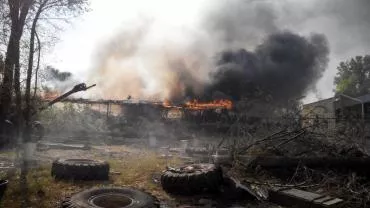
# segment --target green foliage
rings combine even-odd
[[[87,131],[95,132],[96,131],[106,131],[106,119],[105,115],[93,110],[87,105],[81,105],[69,103],[59,103],[41,112],[39,116],[39,119],[43,124],[46,128],[48,132],[55,134],[66,134]]]
[[[335,93],[343,93],[347,95],[354,96],[358,96],[370,93],[370,54],[365,56],[357,56],[351,59],[344,62],[341,62],[337,68],[338,71],[334,80],[335,88]]]
[[[348,93],[345,93],[347,90],[348,92],[351,87],[353,88],[354,82],[352,78],[353,77],[347,77],[349,78],[344,78],[337,84],[336,88],[336,92],[344,93],[346,94]]]

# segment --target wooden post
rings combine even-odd
[[[106,116],[108,122],[109,117],[110,105],[110,104],[111,103],[107,102]]]

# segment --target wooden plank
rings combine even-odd
[[[273,188],[269,190],[269,201],[284,206],[290,207],[311,208],[334,208],[339,206],[343,201],[342,199],[336,198],[329,196],[301,190],[297,189],[281,189]]]

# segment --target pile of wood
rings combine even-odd
[[[370,174],[370,158],[365,149],[361,147],[360,143],[353,142],[353,138],[343,139],[343,136],[339,139],[322,133],[316,133],[313,126],[303,127],[292,130],[283,130],[277,131],[263,138],[242,146],[235,148],[234,155],[234,169],[238,171],[238,178],[246,183],[265,187],[268,189],[276,189],[276,183],[280,184],[282,187],[297,188],[303,191],[309,191],[314,193],[323,192],[331,196],[343,199],[343,207],[365,207],[370,206],[370,181],[367,176]]]

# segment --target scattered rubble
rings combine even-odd
[[[262,138],[236,148],[232,157],[228,156],[212,156],[220,164],[232,164],[234,173],[238,172],[237,177],[241,182],[241,184],[254,184],[257,186],[268,188],[269,192],[268,200],[286,206],[291,206],[308,207],[366,207],[370,200],[370,186],[366,179],[369,172],[370,158],[366,152],[365,148],[361,148],[361,138],[356,139],[342,136],[340,138],[328,132],[319,131],[320,125],[315,124],[310,126],[279,130]],[[315,196],[308,198],[305,196]]]
[[[286,188],[273,188],[269,190],[269,200],[275,203],[290,207],[295,206],[293,207],[308,208],[336,208],[340,206],[343,202],[343,200],[338,198],[328,196],[296,189]]]

